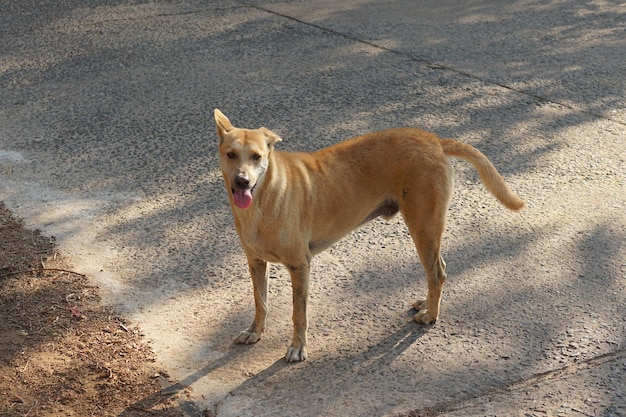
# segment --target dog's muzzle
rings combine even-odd
[[[235,188],[240,189],[245,189],[249,188],[250,180],[247,178],[237,175],[234,179],[234,184]]]
[[[234,178],[233,185],[235,186],[231,188],[232,193],[235,206],[242,209],[247,209],[252,203],[253,197],[252,195],[256,187],[256,185],[250,188],[250,180],[244,177],[238,176]]]

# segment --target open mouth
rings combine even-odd
[[[239,189],[231,188],[233,195],[234,202],[237,207],[243,209],[247,209],[251,204],[253,199],[252,195],[256,187],[256,183],[253,188]]]

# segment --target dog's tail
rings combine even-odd
[[[451,139],[441,139],[444,153],[449,156],[460,158],[469,162],[475,167],[482,181],[490,192],[506,207],[512,210],[519,210],[524,207],[524,201],[509,189],[504,179],[485,155],[470,145]]]

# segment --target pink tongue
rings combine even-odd
[[[234,202],[236,206],[242,209],[246,209],[251,205],[252,201],[252,195],[250,189],[241,190],[243,189],[238,189],[233,192]]]

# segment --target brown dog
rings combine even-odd
[[[418,300],[413,305],[418,312],[414,317],[416,322],[426,324],[435,322],[438,318],[443,285],[446,278],[444,261],[440,255],[440,246],[448,204],[453,186],[453,174],[448,155],[468,160],[477,170],[488,190],[505,206],[513,210],[522,209],[524,202],[511,191],[487,157],[471,146],[451,139],[441,139],[434,134],[411,128],[390,129],[361,136],[312,153],[286,153],[274,149],[274,144],[282,139],[265,127],[254,130],[235,128],[217,108],[215,115],[218,136],[221,167],[238,235],[246,254],[253,283],[256,312],[252,325],[235,339],[236,343],[250,344],[259,341],[266,325],[268,280],[267,262],[281,262],[290,272],[293,290],[293,338],[285,358],[288,362],[305,360],[307,356],[307,308],[311,257],[327,248],[354,229],[379,216],[390,218],[398,212],[402,213],[427,275],[428,295],[426,300]]]

